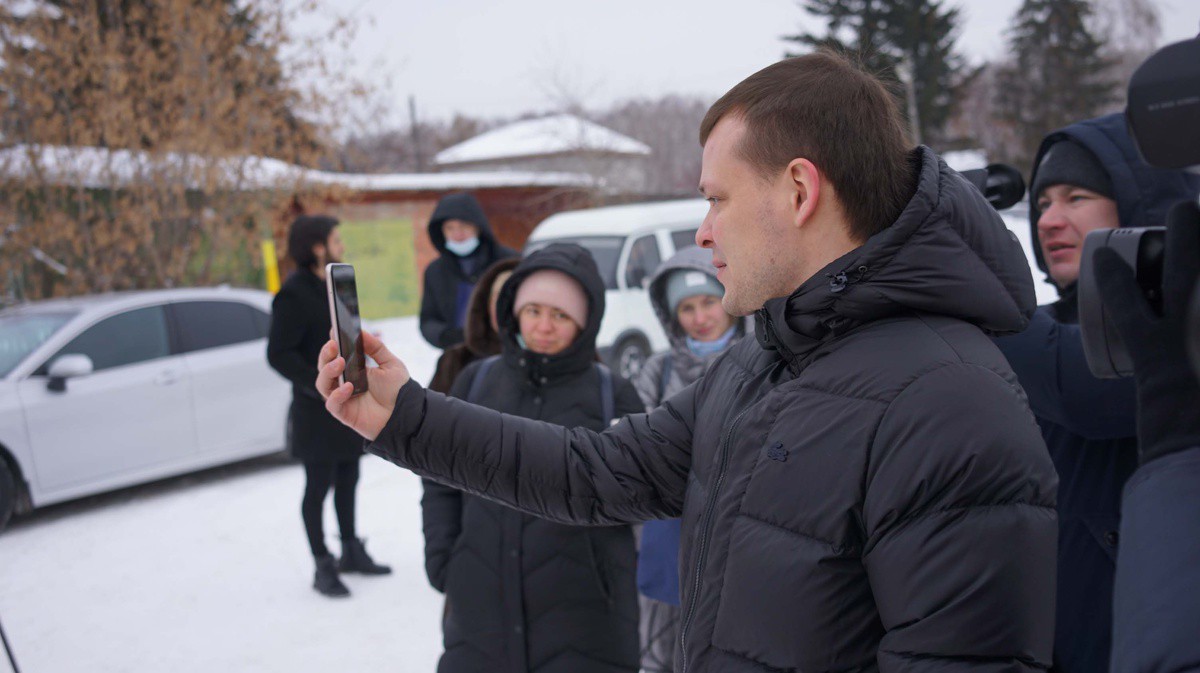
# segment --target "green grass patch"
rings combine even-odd
[[[366,319],[378,319],[418,314],[420,301],[419,286],[416,270],[412,223],[407,219],[388,219],[390,220],[341,221],[339,229],[346,248],[346,263],[354,264],[362,316]]]

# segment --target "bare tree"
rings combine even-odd
[[[1104,53],[1111,62],[1109,78],[1120,84],[1117,95],[1106,111],[1117,111],[1123,109],[1127,84],[1136,68],[1150,56],[1160,45],[1162,33],[1162,22],[1158,6],[1151,0],[1094,0],[1094,13],[1092,17],[1092,29],[1104,45]]]
[[[39,0],[0,9],[0,124],[7,147],[0,156],[0,220],[5,228],[0,250],[0,279],[17,279],[30,298],[101,291],[220,282],[253,283],[262,265],[255,244],[272,233],[281,202],[298,188],[293,163],[312,163],[323,150],[330,129],[318,121],[332,92],[297,87],[295,66],[280,58],[290,39],[284,28],[288,13],[279,0]]]
[[[698,136],[700,124],[710,104],[706,99],[669,94],[657,99],[642,98],[622,102],[595,116],[599,123],[647,144],[652,152],[647,161],[647,193],[665,196],[695,195],[700,176],[701,152]]]

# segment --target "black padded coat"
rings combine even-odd
[[[1049,667],[1053,640],[1056,530],[1054,470],[1016,377],[987,335],[1020,331],[1036,306],[1030,272],[1018,242],[979,193],[925,147],[912,154],[916,193],[892,225],[817,273],[789,296],[769,300],[756,317],[756,339],[746,339],[718,358],[704,376],[648,414],[634,414],[601,434],[508,416],[426,391],[413,381],[400,390],[392,419],[367,450],[403,466],[554,520],[596,525],[681,516],[681,670],[685,672],[794,671],[1034,671]]]
[[[447,595],[443,628],[445,651],[438,665],[438,673],[636,673],[639,663],[636,557],[630,526],[587,527],[553,522],[426,480],[423,505],[427,573],[433,586]],[[594,263],[583,247],[554,244],[523,259],[501,291],[497,304],[508,308],[497,312],[503,353],[479,381],[476,402],[485,407],[519,416],[599,431],[605,427],[601,379],[596,367],[595,341],[604,309],[604,286]],[[538,269],[558,269],[579,280],[589,295],[588,323],[569,349],[555,356],[541,356],[519,348],[514,336],[520,332],[511,308],[519,282]],[[645,409],[632,384],[613,376],[608,397],[615,417]],[[466,399],[482,368],[479,360],[465,367],[451,389],[450,395]]]
[[[329,341],[331,325],[325,282],[307,268],[299,268],[289,276],[273,300],[272,318],[267,347],[267,358],[270,366],[291,382],[293,396],[290,413],[291,427],[289,448],[293,456],[303,462],[334,462],[356,460],[362,456],[363,438],[339,422],[326,410],[324,402],[315,386],[317,371],[316,363],[320,349]]]
[[[457,193],[442,197],[431,217],[427,229],[431,241],[440,256],[431,262],[424,272],[422,297],[419,315],[420,331],[427,342],[437,348],[447,349],[463,341],[463,327],[456,324],[459,289],[460,283],[476,284],[483,273],[496,261],[519,256],[517,252],[500,244],[496,239],[490,224],[477,200],[469,193]],[[479,247],[469,256],[473,269],[471,273],[464,272],[461,259],[447,249],[443,226],[447,219],[456,219],[472,223],[479,229]]]

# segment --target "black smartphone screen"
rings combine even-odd
[[[353,383],[355,395],[367,391],[366,361],[364,353],[354,268],[348,264],[334,264],[329,267],[332,289],[333,313],[341,355],[346,363],[343,380]]]

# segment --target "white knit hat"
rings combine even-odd
[[[583,329],[587,324],[589,300],[581,284],[568,274],[554,269],[543,269],[534,272],[522,280],[517,290],[514,305],[514,315],[518,315],[524,306],[535,303],[553,307],[562,311]]]

